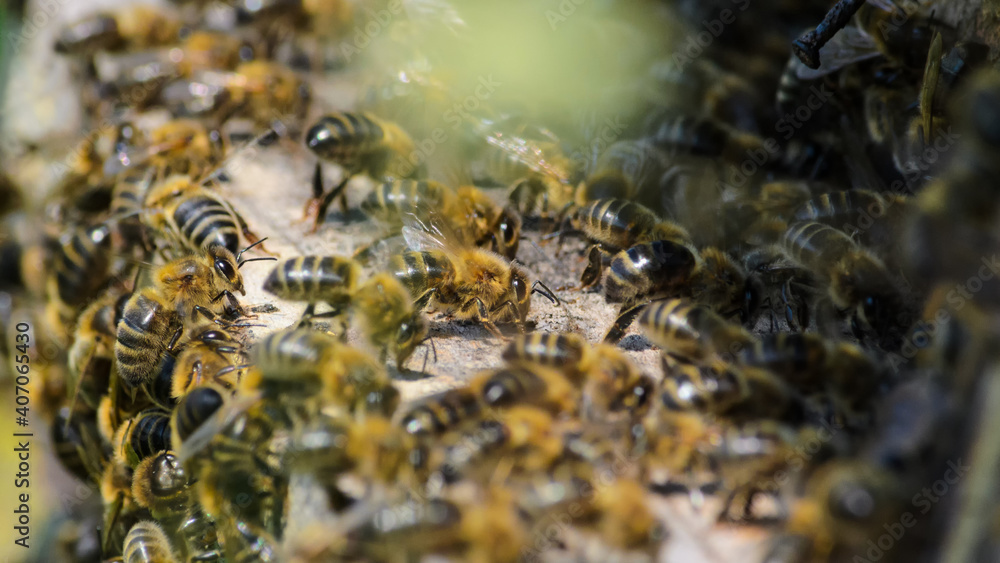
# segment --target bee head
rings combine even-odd
[[[527,273],[522,269],[515,265],[511,265],[511,271],[510,290],[517,306],[520,317],[519,321],[524,322],[530,310],[530,301],[531,291],[529,279]]]
[[[498,218],[497,223],[497,234],[500,236],[498,252],[512,258],[516,253],[518,246],[520,235],[522,222],[519,214],[510,206],[503,209]]]
[[[344,143],[350,140],[349,124],[338,118],[331,116],[325,116],[315,125],[308,130],[305,137],[305,142],[308,148],[322,158],[330,158],[335,155],[341,150]]]
[[[214,245],[209,247],[207,252],[212,262],[213,271],[230,287],[232,291],[237,291],[242,295],[246,295],[242,276],[239,271],[238,265],[235,256],[227,249],[220,245]]]
[[[422,342],[428,331],[428,323],[426,318],[421,312],[415,312],[412,317],[400,324],[396,337],[395,343],[397,368],[402,372],[402,367],[405,362],[412,354],[417,346]]]

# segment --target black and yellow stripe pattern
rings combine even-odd
[[[284,299],[314,303],[323,302],[335,307],[347,305],[356,287],[360,273],[360,265],[352,259],[334,256],[301,256],[278,262],[264,282],[263,289]]]
[[[181,398],[171,416],[171,424],[175,450],[208,419],[223,406],[225,399],[222,393],[213,386],[206,385],[194,389]]]
[[[155,375],[161,357],[166,350],[176,321],[176,314],[163,306],[153,290],[144,290],[135,294],[126,302],[122,316],[117,328],[117,337],[114,349],[118,372],[128,386],[135,387],[152,379]]]
[[[507,407],[526,402],[541,402],[548,393],[548,382],[535,371],[524,367],[513,366],[499,369],[487,374],[479,383],[483,402],[490,407],[495,408]]]
[[[274,332],[263,339],[255,346],[256,365],[261,375],[260,385],[265,394],[274,391],[276,396],[305,397],[317,393],[322,385],[320,375],[324,368],[324,364],[329,355],[341,345],[334,337],[329,334],[306,328],[301,328]]]
[[[685,362],[673,362],[665,371],[661,386],[661,402],[666,409],[672,411],[695,412],[706,414],[724,414],[731,408],[745,398],[746,390],[739,373],[725,366],[700,366]]]
[[[621,199],[604,199],[590,202],[579,211],[577,218],[579,224],[578,228],[590,239],[611,248],[620,249],[629,247],[651,231],[660,220],[653,211],[638,203]]]
[[[221,245],[235,255],[240,250],[238,221],[234,216],[231,208],[217,197],[204,191],[199,191],[179,201],[172,211],[172,219],[183,241],[192,249],[206,249],[214,245]]]
[[[361,161],[372,153],[382,150],[385,133],[378,119],[368,113],[346,112],[339,112],[323,116],[306,134],[306,145],[320,157],[350,169],[360,166]]]
[[[130,529],[125,539],[123,549],[123,563],[178,563],[171,549],[171,545],[163,530],[155,521],[145,520],[137,523]]]
[[[641,296],[652,296],[685,286],[697,269],[697,260],[688,247],[669,240],[659,240],[638,244],[618,253],[612,258],[605,283],[606,297],[611,301],[624,301]]]
[[[411,251],[394,256],[390,261],[388,270],[406,287],[412,297],[416,299],[425,293],[428,289],[445,287],[451,284],[455,277],[455,266],[445,253],[437,251]],[[436,297],[440,302],[443,298],[440,291]]]
[[[567,371],[573,371],[580,363],[588,349],[588,343],[580,336],[573,333],[543,333],[537,332],[516,337],[502,353],[502,358],[508,362],[517,362],[521,361]]]
[[[848,235],[837,229],[817,222],[803,222],[795,225],[787,230],[782,242],[783,246],[793,259],[810,269],[819,272],[828,272],[835,263],[860,248]]]
[[[438,182],[427,180],[400,179],[384,182],[371,191],[361,205],[361,209],[372,218],[390,224],[401,225],[408,214],[417,214],[422,217],[430,211],[442,212],[452,194],[449,188]]]
[[[885,201],[879,194],[865,190],[840,190],[822,194],[802,204],[796,211],[794,217],[794,221],[810,221],[829,222],[840,218],[848,220],[862,210],[866,212],[874,206],[884,210]]]
[[[475,419],[481,411],[481,403],[478,395],[469,387],[463,387],[449,390],[427,398],[421,401],[410,409],[408,413],[401,418],[401,425],[407,433],[417,436],[437,435],[453,429],[463,422]]]
[[[172,443],[171,439],[170,416],[168,412],[157,409],[151,409],[140,413],[130,421],[126,423],[125,433],[121,447],[128,448],[130,454],[134,454],[135,458],[139,462],[162,451],[171,449]],[[126,455],[126,459],[131,459],[131,455]]]
[[[68,305],[75,306],[82,305],[91,299],[104,283],[106,272],[109,266],[110,232],[108,227],[102,225],[91,229],[73,231],[62,243],[53,264],[54,279],[59,299]]]
[[[665,353],[682,358],[693,360],[701,360],[713,354],[736,354],[741,350],[753,345],[755,338],[740,326],[727,321],[707,307],[682,299],[671,299],[652,303],[645,307],[638,319],[643,331],[650,340],[661,347]]]

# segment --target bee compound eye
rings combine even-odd
[[[223,275],[227,280],[232,280],[236,278],[236,272],[232,265],[227,260],[216,259],[214,263],[215,267],[219,273]]]

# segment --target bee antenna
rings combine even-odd
[[[255,247],[260,245],[267,240],[268,237],[264,237],[249,245],[244,248],[238,253],[236,257],[237,261],[239,261],[243,253]]]
[[[531,294],[537,293],[545,297],[557,306],[562,304],[561,300],[542,282],[540,280],[536,280],[532,285]]]
[[[434,337],[428,336],[422,340],[420,343],[429,342],[430,346],[425,352],[425,358],[422,367],[420,371],[426,373],[426,366],[429,353],[433,350],[435,365],[438,361],[438,358],[433,338]]]
[[[254,258],[251,258],[239,261],[238,264],[238,269],[242,267],[246,263],[257,261],[277,261],[277,257],[258,257]]]

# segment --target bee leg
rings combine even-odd
[[[225,316],[237,316],[244,317],[248,316],[236,297],[228,290],[224,290],[212,300],[213,303],[225,297],[228,305],[225,308]]]
[[[179,327],[175,331],[170,340],[167,347],[167,352],[173,352],[183,332],[183,328]]]
[[[340,198],[340,204],[345,217],[348,210],[344,189],[352,176],[350,174],[346,174],[343,180],[328,193],[319,200],[315,199],[311,200],[307,206],[307,219],[313,208],[315,210],[314,223],[310,233],[315,233],[318,229],[320,224],[325,220],[329,207],[334,200]]]
[[[476,315],[476,320],[479,322],[496,337],[502,339],[506,339],[489,316],[489,311],[486,306],[484,301],[480,298],[477,297],[467,303],[462,309],[472,309],[473,307]]]
[[[520,319],[519,311],[516,304],[512,300],[508,300],[496,307],[490,312],[492,317],[502,309],[507,309],[512,314],[518,329],[521,334],[525,333],[525,319]]]
[[[790,282],[786,281],[781,288],[781,295],[786,321],[788,323],[789,329],[793,332],[799,332],[803,329],[796,323],[795,315],[793,313],[792,298],[790,286]]]
[[[642,310],[648,303],[644,302],[637,303],[633,301],[623,304],[614,323],[605,336],[603,342],[611,344],[617,344],[624,335],[625,332]]]
[[[603,265],[603,258],[608,253],[596,244],[591,246],[588,252],[588,264],[581,277],[581,284],[583,288],[588,288],[600,283]]]
[[[417,311],[423,310],[428,304],[430,300],[436,292],[436,288],[431,288],[414,300],[414,310]]]

